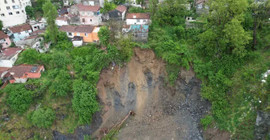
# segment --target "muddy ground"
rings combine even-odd
[[[100,131],[105,128],[109,128],[123,119],[129,111],[133,111],[137,114],[129,118],[115,138],[122,140],[203,140],[202,131],[199,125],[200,118],[209,111],[210,107],[209,103],[200,97],[200,80],[196,79],[194,72],[191,70],[187,71],[182,69],[178,79],[174,86],[169,86],[166,81],[166,74],[165,63],[159,59],[156,58],[154,52],[150,50],[142,50],[137,48],[135,51],[134,56],[128,64],[122,67],[115,67],[114,70],[110,69],[106,69],[102,71],[97,87],[98,89],[98,96],[103,109],[94,116],[92,124],[87,126],[83,126],[77,129],[73,135],[63,135],[57,132],[54,132],[54,139],[83,139],[83,135],[91,134],[90,135],[95,138],[101,136]]]

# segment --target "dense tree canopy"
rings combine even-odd
[[[109,43],[110,35],[110,31],[108,27],[106,26],[102,26],[100,29],[99,33],[98,31],[98,36],[101,44],[105,46],[107,46]]]

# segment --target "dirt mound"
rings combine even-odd
[[[121,68],[117,67],[113,70],[109,69],[102,71],[98,85],[98,95],[103,105],[102,116],[103,123],[101,124],[100,128],[108,128],[118,122],[132,109],[136,114],[135,116],[128,120],[117,136],[120,139],[130,140],[155,139],[202,139],[202,134],[198,127],[199,118],[209,109],[209,104],[201,99],[199,95],[200,89],[200,81],[195,78],[192,71],[181,70],[181,76],[173,87],[166,85],[166,71],[164,62],[156,58],[154,52],[150,50],[142,50],[137,48],[135,51],[135,55],[127,65]],[[95,136],[99,135],[98,129],[93,135]]]

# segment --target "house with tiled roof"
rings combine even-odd
[[[41,72],[45,71],[45,69],[43,65],[29,65],[24,64],[20,65],[14,66],[8,70],[11,76],[10,80],[8,81],[11,83],[24,83],[29,79],[36,79],[41,77]]]
[[[98,42],[99,40],[98,36],[98,32],[100,28],[98,27],[93,26],[89,25],[79,25],[75,26],[71,25],[63,25],[65,26],[61,26],[59,30],[67,33],[67,36],[72,39],[75,37],[76,37],[76,41],[78,41],[78,37],[75,36],[77,36],[82,37],[82,41],[86,43]]]
[[[9,32],[10,31],[12,35],[11,37],[13,40],[15,44],[19,41],[24,39],[28,37],[32,31],[31,26],[28,24],[21,24],[23,25],[14,26],[9,28]]]
[[[108,15],[109,19],[116,20],[124,20],[125,18],[126,13],[127,9],[127,7],[123,5],[118,5],[115,9],[108,12]]]
[[[17,45],[18,46],[20,46],[22,48],[32,48],[41,53],[47,52],[48,51],[51,44],[51,42],[46,43],[45,41],[44,43],[44,39],[43,35],[45,32],[45,30],[39,30],[35,31],[29,34],[31,35],[25,39],[18,42]]]
[[[11,44],[11,42],[9,36],[2,31],[0,31],[0,49],[4,48],[8,48]]]
[[[126,24],[129,25],[138,24],[143,25],[150,24],[150,15],[146,13],[128,13],[126,16]]]
[[[93,6],[89,5],[77,4],[78,5],[73,5],[70,9],[70,13],[68,14],[70,22],[70,24],[74,24],[89,25],[95,25],[93,26],[100,25],[102,21],[101,15],[102,16],[100,12],[101,7],[99,6]]]
[[[15,63],[18,58],[19,53],[23,50],[20,48],[5,48],[7,49],[2,49],[0,53],[0,67],[12,67],[14,63]]]

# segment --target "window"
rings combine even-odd
[[[9,10],[10,10],[10,6],[6,6],[6,9]]]
[[[19,9],[19,5],[15,5],[11,7],[13,7],[13,9]]]
[[[137,22],[140,22],[140,19],[137,19]]]
[[[68,35],[71,36],[72,36],[72,33],[69,32]]]
[[[5,16],[5,14],[1,14],[1,16]]]
[[[92,22],[92,19],[90,19],[90,22]]]
[[[83,17],[82,22],[85,22],[85,19]]]
[[[146,20],[143,20],[143,22],[146,22]]]
[[[24,10],[22,10],[22,13],[24,13]]]
[[[7,4],[7,0],[5,0],[5,4]]]
[[[86,32],[85,34],[86,38],[88,35]]]
[[[11,12],[9,12],[9,15],[13,15],[13,13]]]
[[[28,31],[25,31],[25,33],[28,33]]]
[[[16,14],[20,14],[20,12],[18,11],[16,11]]]
[[[9,45],[7,42],[6,45]]]
[[[12,0],[13,3],[15,3],[15,0]]]

